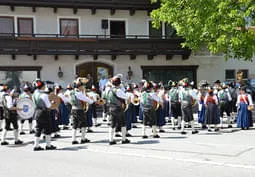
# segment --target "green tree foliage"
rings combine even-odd
[[[187,40],[182,45],[188,47],[195,52],[205,45],[208,48],[210,52],[215,53],[221,52],[225,54],[226,58],[234,58],[246,60],[251,60],[255,53],[255,29],[253,30],[247,26],[255,24],[255,0],[160,0],[160,8],[156,9],[151,12],[151,16],[155,27],[159,27],[160,23],[163,22],[171,24],[176,28],[178,35],[183,37]],[[152,0],[152,2],[156,2],[159,0]]]
[[[22,76],[22,72],[20,71],[6,71],[5,76],[6,82],[6,86],[7,84],[8,88],[12,88],[17,87],[15,88],[20,88],[20,79]]]

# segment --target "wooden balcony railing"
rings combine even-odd
[[[165,36],[155,37],[157,36],[135,35],[118,36],[108,35],[88,35],[68,36],[64,36],[57,34],[14,34],[0,33],[0,54],[23,55],[149,55],[153,56],[158,55],[181,55],[186,59],[190,54],[190,50],[186,48],[181,48],[181,43],[185,40],[180,38],[169,38]]]

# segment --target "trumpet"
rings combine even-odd
[[[101,98],[95,103],[99,105],[104,105],[105,104],[105,100]]]
[[[140,104],[140,101],[138,97],[136,97],[132,100],[132,104],[136,106]]]

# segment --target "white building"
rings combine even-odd
[[[207,53],[192,55],[188,49],[182,49],[180,45],[181,39],[175,36],[172,28],[164,25],[158,30],[151,28],[149,13],[155,7],[150,5],[150,0],[132,0],[127,1],[123,0],[112,1],[96,0],[84,0],[77,4],[67,1],[60,2],[56,0],[46,1],[23,0],[17,1],[8,0],[0,2],[0,82],[6,82],[5,71],[23,71],[21,80],[32,81],[35,77],[39,77],[43,80],[49,80],[57,82],[64,86],[73,81],[75,75],[84,76],[90,73],[96,82],[102,76],[99,74],[113,75],[121,72],[127,79],[137,82],[143,78],[160,81],[177,80],[187,77],[197,82],[204,79],[209,81],[235,79],[235,74],[237,70],[243,69],[245,78],[250,77],[255,77],[255,66],[254,62],[247,62],[236,60],[225,61],[223,56],[213,56]],[[128,76],[128,74],[131,69],[132,75]]]

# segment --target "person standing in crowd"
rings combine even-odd
[[[66,97],[68,101],[64,103],[66,104],[65,105],[68,111],[68,119],[71,125],[72,125],[73,118],[72,117],[71,112],[72,106],[70,102],[70,93],[73,89],[71,85],[72,84],[68,84],[66,88],[66,92],[65,90],[64,95]],[[64,129],[68,129],[68,127],[66,126],[64,127],[62,128]]]
[[[46,145],[45,149],[48,150],[52,150],[56,149],[56,146],[53,146],[51,143],[52,121],[50,115],[51,101],[50,103],[49,97],[45,92],[45,85],[43,81],[37,80],[36,83],[36,90],[33,94],[33,97],[32,97],[36,107],[35,108],[35,112],[34,116],[36,121],[36,128],[34,146],[34,151],[38,151],[45,150],[39,145],[41,133],[43,132],[45,135]]]
[[[196,99],[192,97],[191,89],[189,87],[188,80],[185,78],[179,83],[184,86],[183,87],[180,91],[179,93],[179,97],[181,104],[182,115],[181,130],[181,134],[186,134],[185,130],[184,132],[185,122],[187,122],[191,124],[192,131],[192,134],[195,134],[199,132],[196,129],[195,131],[194,123],[193,112],[192,107],[193,99]]]
[[[220,111],[221,127],[223,127],[223,115],[225,111],[227,115],[227,120],[228,128],[232,128],[231,121],[231,116],[230,105],[231,107],[230,103],[232,99],[227,86],[225,83],[223,83],[222,88],[218,93],[219,105]]]
[[[248,130],[251,125],[251,110],[253,107],[253,101],[251,97],[251,95],[246,93],[246,89],[245,87],[241,87],[240,90],[240,94],[238,96],[236,105],[238,110],[237,125],[237,127],[242,129]],[[247,108],[250,107],[249,109]]]
[[[152,127],[153,137],[154,138],[159,138],[161,137],[157,134],[156,125],[157,127],[157,123],[156,110],[155,112],[156,107],[153,105],[157,105],[160,101],[159,97],[157,96],[155,92],[153,92],[153,84],[150,82],[145,82],[144,85],[144,91],[142,92],[141,99],[142,110],[143,118],[143,126],[142,130],[143,135],[142,138],[144,139],[149,137],[146,134],[146,126],[148,126]]]
[[[0,84],[0,133],[3,129],[4,116],[3,101],[3,95],[5,95],[7,90],[6,91],[7,88],[8,87],[2,84]]]
[[[94,101],[90,99],[84,94],[82,92],[84,88],[83,87],[81,81],[77,80],[74,83],[74,89],[70,94],[70,101],[72,105],[72,109],[71,113],[73,117],[73,126],[72,124],[73,129],[72,140],[72,144],[78,144],[78,142],[76,139],[77,129],[81,129],[81,139],[80,143],[83,144],[91,141],[86,138],[86,128],[88,125],[87,118],[82,106],[82,103],[80,102],[85,102],[89,104],[92,104],[93,102]]]
[[[115,130],[117,127],[121,127],[122,137],[122,144],[126,144],[131,142],[126,138],[126,132],[127,134],[126,127],[125,115],[124,112],[123,105],[127,103],[128,105],[130,102],[130,100],[125,93],[121,88],[121,78],[117,75],[112,78],[112,83],[113,87],[106,93],[107,102],[109,105],[109,111],[110,115],[111,123],[109,131],[109,145],[113,145],[117,143],[116,142],[113,138]]]
[[[101,94],[102,94],[105,88],[108,81],[108,80],[105,75],[102,75],[102,76],[99,81],[99,87]]]
[[[206,123],[208,127],[208,131],[210,132],[213,125],[214,125],[214,130],[217,131],[220,129],[216,127],[218,123],[219,125],[220,121],[218,114],[218,100],[216,95],[214,95],[213,90],[209,89],[208,92],[209,93],[205,96],[204,103],[206,108],[206,112],[205,123]]]
[[[31,87],[29,87],[26,83],[23,88],[23,93],[20,94],[19,99],[25,98],[32,99],[31,92]],[[34,131],[32,126],[34,125],[32,125],[33,121],[33,117],[32,117],[28,119],[29,127],[29,133],[32,134],[36,132]],[[24,124],[25,120],[21,120],[21,122],[20,135],[24,135],[25,133],[23,129]]]
[[[1,145],[6,145],[10,144],[6,141],[7,130],[8,132],[10,129],[10,127],[11,123],[14,129],[13,131],[14,133],[14,144],[23,144],[23,143],[18,137],[19,133],[18,126],[18,121],[17,110],[22,110],[22,108],[17,108],[16,105],[19,94],[18,90],[14,89],[13,88],[9,95],[6,91],[3,95],[3,104],[5,120],[5,129],[4,129],[2,134]],[[7,88],[3,90],[7,91]]]
[[[206,115],[205,98],[207,95],[206,90],[202,87],[200,87],[198,93],[198,124],[199,122],[202,126],[202,129],[206,129],[207,128],[206,125]]]

